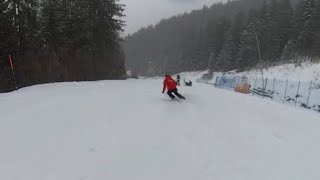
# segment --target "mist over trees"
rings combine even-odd
[[[42,83],[62,81],[75,81],[109,79],[116,79],[123,78],[125,74],[124,58],[124,53],[120,45],[120,32],[122,31],[123,23],[120,19],[123,15],[123,5],[119,4],[117,0],[7,0],[0,0],[0,92],[12,90],[14,88],[13,79],[8,59],[8,54],[12,55],[17,78],[17,82],[19,87]]]
[[[126,55],[126,64],[128,69],[137,74],[150,76],[157,75],[162,75],[165,73],[177,73],[183,71],[205,70],[209,69],[213,71],[226,71],[235,69],[244,70],[254,67],[269,66],[274,64],[292,61],[298,62],[303,60],[317,59],[320,55],[320,0],[239,0],[226,3],[221,3],[215,4],[209,8],[204,6],[202,10],[196,10],[188,14],[182,14],[162,21],[156,25],[140,29],[139,31],[126,37],[123,45]],[[260,59],[257,44],[259,44],[261,52],[261,62]]]

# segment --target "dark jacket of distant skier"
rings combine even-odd
[[[163,83],[163,89],[162,93],[164,93],[166,89],[168,90],[167,93],[171,99],[174,99],[175,97],[176,96],[181,99],[185,99],[185,97],[178,93],[178,91],[177,87],[178,83],[169,75],[166,75],[164,80]]]

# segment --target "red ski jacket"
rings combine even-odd
[[[166,76],[166,77],[163,83],[163,93],[166,89],[171,90],[176,89],[177,87],[177,83],[174,79],[173,80],[171,76]]]

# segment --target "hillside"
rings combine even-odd
[[[210,69],[212,71],[229,71],[235,69],[239,69],[244,71],[254,67],[266,67],[288,62],[293,61],[298,64],[306,60],[316,61],[320,55],[318,50],[320,46],[320,1],[305,0],[297,2],[288,0],[242,0],[240,1],[233,1],[223,4],[221,3],[185,14],[178,15],[160,22],[157,25],[144,28],[137,32],[125,38],[123,45],[126,56],[126,63],[127,69],[138,75],[149,76],[161,75],[165,73],[176,73],[186,71],[198,71]]]

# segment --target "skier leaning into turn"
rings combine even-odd
[[[177,85],[178,85],[176,81],[169,75],[166,75],[163,83],[163,89],[162,93],[164,93],[166,89],[168,90],[167,93],[171,99],[175,99],[175,98],[174,94],[175,95],[179,98],[181,99],[185,99],[185,97],[178,93]]]

